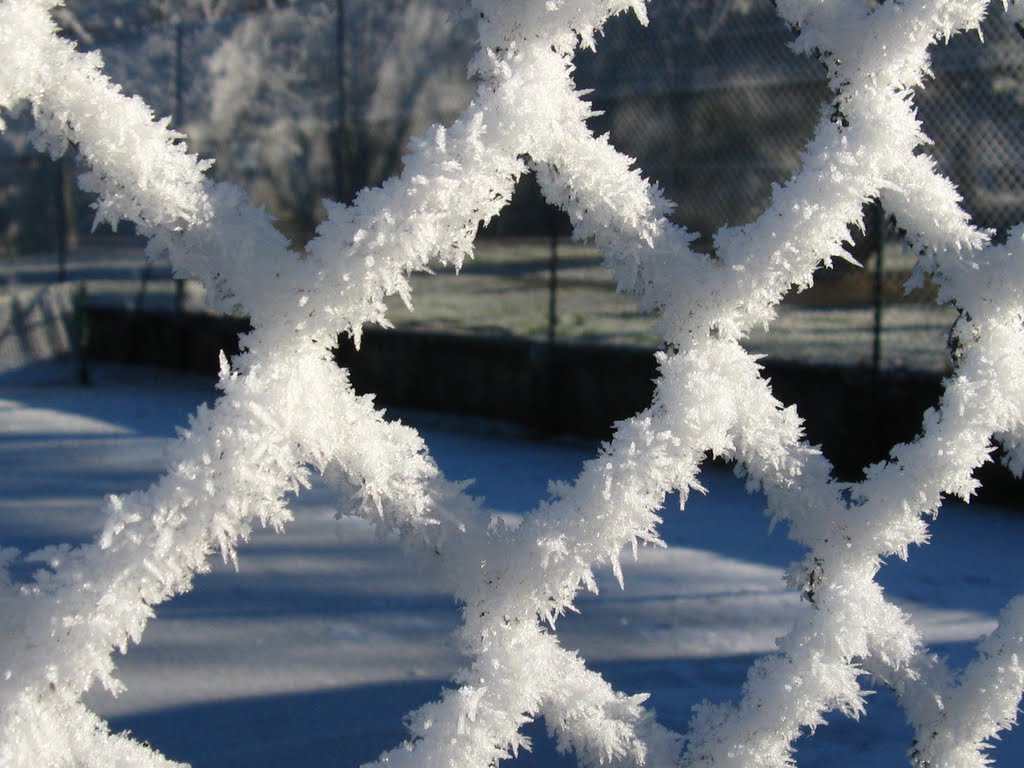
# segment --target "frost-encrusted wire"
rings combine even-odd
[[[874,578],[883,559],[927,538],[924,516],[936,513],[943,493],[971,494],[973,469],[988,459],[994,434],[1015,452],[1024,436],[1023,226],[998,247],[968,223],[954,188],[919,150],[926,140],[915,117],[911,93],[927,73],[929,45],[979,25],[988,4],[980,0],[893,0],[874,9],[859,0],[778,0],[779,13],[800,31],[795,47],[824,61],[837,99],[807,149],[801,173],[779,189],[757,222],[717,233],[714,260],[689,251],[690,234],[666,221],[669,204],[610,143],[587,130],[588,106],[572,81],[572,52],[591,44],[608,16],[630,9],[644,22],[643,0],[473,0],[482,43],[472,67],[482,80],[477,99],[450,128],[434,128],[411,147],[402,176],[360,194],[352,206],[335,205],[300,259],[237,188],[204,180],[204,169],[140,100],[126,99],[102,74],[99,56],[83,56],[57,35],[48,13],[55,0],[0,1],[0,108],[31,104],[41,147],[55,154],[74,141],[90,165],[81,185],[97,194],[97,221],[133,220],[180,273],[202,278],[216,307],[248,310],[254,322],[240,356],[222,366],[220,400],[194,416],[176,448],[167,474],[147,491],[107,500],[108,523],[97,543],[45,552],[48,568],[27,588],[1,580],[0,766],[168,766],[171,762],[108,727],[79,701],[96,680],[116,691],[111,651],[139,640],[154,605],[186,590],[215,549],[230,559],[255,520],[280,528],[291,518],[283,496],[307,485],[310,471],[322,471],[341,494],[340,513],[362,515],[439,564],[465,611],[458,637],[470,661],[441,698],[410,716],[411,740],[382,756],[379,765],[491,766],[527,745],[519,730],[530,717],[543,716],[561,748],[574,750],[582,764],[780,766],[791,762],[793,740],[836,708],[855,716],[865,709],[860,679],[866,672],[894,686],[917,733],[913,761],[934,768],[983,766],[985,743],[1013,721],[1023,686],[1024,599],[1012,600],[974,662],[957,676],[928,654],[909,619],[885,599]],[[548,198],[569,212],[576,237],[595,239],[622,288],[661,313],[660,329],[668,343],[651,407],[625,422],[572,484],[561,485],[515,530],[490,525],[490,513],[441,475],[415,430],[385,421],[368,398],[356,396],[326,350],[339,331],[358,335],[365,322],[383,322],[386,295],[409,297],[408,274],[435,260],[462,265],[478,228],[505,205],[528,159]],[[780,652],[754,664],[738,705],[700,706],[685,738],[660,727],[639,696],[622,696],[559,643],[553,628],[581,588],[594,588],[593,568],[609,562],[621,581],[620,551],[640,540],[657,544],[658,512],[667,493],[698,488],[697,473],[707,450],[733,459],[809,553],[790,575],[818,609],[780,641]],[[918,265],[960,309],[961,364],[916,442],[899,446],[858,485],[835,483],[828,462],[803,440],[799,417],[779,404],[740,341],[755,323],[767,323],[790,285],[809,285],[816,269],[838,257],[850,224],[859,225],[863,202],[881,196],[921,255]]]

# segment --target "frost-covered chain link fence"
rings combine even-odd
[[[788,47],[795,36],[768,1],[701,3],[669,0],[651,5],[652,25],[640,28],[619,18],[610,22],[597,52],[581,54],[579,81],[593,90],[595,106],[606,113],[592,121],[598,132],[609,131],[622,150],[640,159],[645,171],[679,204],[672,218],[702,235],[698,245],[709,248],[711,235],[725,224],[739,225],[756,218],[769,198],[772,184],[785,181],[799,166],[800,155],[830,95],[820,63],[793,55]],[[682,191],[701,189],[699,198]]]
[[[294,0],[281,8],[142,28],[106,26],[89,43],[101,49],[113,78],[186,130],[196,151],[218,159],[214,176],[240,184],[279,219],[279,226],[299,243],[324,216],[322,198],[348,200],[363,186],[380,182],[398,170],[407,140],[435,122],[449,122],[469,101],[474,89],[465,77],[465,62],[473,44],[473,19],[455,15],[448,0],[384,3],[362,0]],[[698,233],[697,247],[707,251],[718,227],[749,222],[764,208],[773,184],[783,183],[799,166],[801,151],[831,97],[820,62],[791,55],[792,29],[779,18],[770,0],[663,0],[650,6],[655,23],[643,29],[620,18],[608,23],[597,50],[579,55],[577,76],[602,114],[589,120],[596,131],[608,133],[679,204],[671,219]],[[424,283],[417,314],[396,311],[398,325],[652,346],[649,322],[614,295],[594,249],[569,245],[566,226],[529,182],[492,228],[494,236],[478,255],[481,267],[469,277],[508,301],[491,308],[487,323],[476,319],[483,309],[460,284],[446,282],[441,292]],[[772,335],[754,334],[752,348],[778,358],[804,362],[945,371],[951,365],[948,341],[955,312],[934,307],[935,287],[929,284],[907,296],[904,289],[913,260],[888,222],[869,217],[868,233],[854,249],[864,268],[841,264],[807,293],[791,298]],[[989,18],[982,27],[985,44],[976,35],[958,37],[936,55],[929,87],[920,94],[920,117],[935,143],[938,166],[956,181],[977,224],[1004,232],[1024,211],[1024,50],[1020,29],[1004,18]],[[60,236],[55,224],[65,178],[16,139],[0,164],[9,238],[24,250],[52,250]],[[79,195],[71,207],[72,233],[88,233],[93,221],[87,198]]]
[[[33,582],[0,581],[3,674],[0,683],[0,766],[171,766],[170,762],[125,735],[114,735],[80,700],[94,682],[118,689],[110,652],[139,641],[156,605],[186,590],[214,551],[231,560],[256,521],[281,529],[291,520],[287,501],[319,470],[338,494],[338,513],[364,517],[440,569],[464,611],[457,639],[467,661],[447,691],[409,716],[410,741],[381,756],[378,766],[493,766],[527,746],[520,730],[529,719],[543,717],[561,749],[574,752],[582,764],[780,768],[791,764],[795,742],[837,711],[855,717],[868,707],[867,678],[896,690],[915,737],[910,758],[918,768],[981,768],[988,742],[1014,723],[1024,684],[1024,601],[1012,600],[968,667],[954,671],[929,653],[909,616],[887,599],[875,577],[884,563],[923,543],[944,495],[969,496],[977,486],[972,474],[1003,442],[1014,470],[1024,469],[1024,225],[1015,225],[1002,245],[971,223],[955,189],[926,154],[913,100],[927,73],[931,46],[977,27],[990,5],[979,0],[910,0],[869,7],[861,2],[778,0],[779,14],[798,31],[794,53],[818,56],[827,68],[836,108],[819,120],[797,171],[750,224],[717,230],[713,256],[691,248],[696,236],[666,219],[673,205],[585,122],[592,109],[573,81],[572,59],[609,17],[629,10],[646,22],[646,3],[621,1],[475,0],[481,46],[471,63],[482,79],[476,98],[448,128],[432,128],[410,145],[403,174],[358,195],[351,205],[329,204],[325,222],[300,256],[237,187],[204,178],[209,164],[195,160],[141,101],[122,97],[90,59],[54,35],[49,0],[4,0],[0,5],[0,106],[29,102],[39,128],[37,147],[57,157],[73,142],[88,163],[80,185],[95,195],[101,222],[134,221],[153,253],[168,253],[176,269],[204,281],[212,307],[246,309],[254,322],[239,356],[223,363],[220,400],[196,414],[170,457],[168,472],[147,491],[107,499],[105,530],[92,545],[49,548]],[[442,476],[419,435],[357,397],[325,348],[338,336],[387,319],[386,296],[411,297],[410,273],[439,264],[457,267],[471,254],[479,227],[499,214],[522,176],[532,168],[543,192],[572,222],[574,238],[597,242],[618,285],[644,309],[660,311],[658,331],[666,341],[651,406],[624,422],[573,482],[559,485],[515,528]],[[663,728],[640,696],[623,696],[558,642],[557,622],[605,564],[622,580],[621,554],[641,542],[656,544],[665,494],[699,490],[699,467],[709,452],[736,462],[751,491],[763,490],[770,513],[807,552],[789,576],[814,607],[751,670],[738,702],[699,705],[684,735]],[[823,266],[848,256],[842,245],[873,197],[894,215],[917,259],[915,270],[960,310],[958,367],[915,441],[893,447],[889,461],[869,467],[859,484],[835,481],[827,458],[804,441],[799,414],[777,402],[755,359],[740,343],[754,327],[771,322],[790,286],[808,287]],[[21,554],[2,550],[5,565]]]

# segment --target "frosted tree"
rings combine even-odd
[[[348,43],[337,41],[337,5],[333,2],[290,4],[237,18],[231,27],[195,28],[200,50],[208,43],[210,51],[195,74],[209,103],[189,114],[186,129],[193,149],[217,159],[216,176],[243,184],[250,196],[282,218],[296,218],[295,227],[303,237],[315,228],[310,215],[320,207],[320,195],[328,188],[347,196],[371,179],[386,178],[398,163],[407,138],[443,115],[455,115],[472,96],[471,82],[459,82],[453,62],[463,69],[465,40],[455,40],[446,2],[419,0],[399,6],[364,1],[352,15],[362,21],[357,25],[346,19]],[[340,160],[359,162],[360,167],[339,169]],[[358,110],[359,121],[347,117]],[[353,130],[356,121],[363,130]]]
[[[912,100],[928,71],[930,46],[977,26],[990,9],[984,0],[891,0],[875,7],[859,0],[777,0],[778,12],[798,30],[795,50],[821,58],[836,96],[806,150],[802,169],[775,193],[757,222],[717,233],[714,257],[693,253],[690,234],[665,220],[671,206],[626,158],[585,126],[591,108],[573,84],[573,51],[592,44],[609,16],[630,10],[644,22],[643,0],[473,0],[481,44],[470,66],[481,82],[475,100],[450,127],[434,127],[410,147],[402,175],[337,206],[301,255],[291,253],[268,219],[234,187],[205,180],[204,167],[140,100],[126,98],[101,74],[101,62],[58,37],[49,13],[54,0],[4,0],[0,5],[0,106],[33,110],[38,148],[58,156],[72,141],[90,165],[79,184],[95,194],[98,222],[133,221],[150,239],[151,254],[168,252],[177,271],[203,279],[214,307],[248,311],[254,324],[235,360],[222,362],[220,400],[192,416],[164,476],[147,491],[108,499],[106,529],[92,545],[47,550],[48,567],[29,585],[1,584],[0,766],[168,766],[170,761],[123,735],[114,735],[79,699],[97,681],[117,691],[110,652],[139,641],[155,605],[187,589],[214,551],[230,559],[255,522],[283,529],[291,517],[284,500],[318,472],[338,491],[338,514],[362,516],[435,564],[464,608],[458,639],[469,661],[439,698],[411,715],[409,740],[381,757],[379,766],[492,766],[527,746],[520,728],[542,716],[562,749],[574,751],[583,765],[782,766],[790,764],[794,740],[836,710],[855,716],[864,711],[866,677],[893,686],[917,735],[912,760],[920,768],[984,766],[988,741],[1013,723],[1024,682],[1024,599],[1016,598],[965,670],[951,671],[927,651],[909,618],[885,598],[875,578],[883,560],[923,541],[944,494],[972,495],[974,469],[990,458],[994,438],[1006,445],[1012,469],[1024,470],[1024,261],[1024,225],[999,245],[969,223],[953,185],[934,170]],[[385,323],[385,296],[409,296],[408,273],[439,263],[459,265],[471,254],[475,232],[507,203],[517,177],[534,171],[547,198],[568,212],[577,238],[595,240],[619,283],[644,309],[660,309],[659,330],[667,341],[651,406],[625,422],[573,483],[558,485],[517,529],[493,526],[490,512],[441,475],[416,431],[385,419],[330,360],[329,347],[340,332],[358,338],[365,322]],[[707,450],[736,462],[751,488],[765,491],[770,515],[809,551],[790,576],[816,608],[779,642],[779,652],[753,664],[738,705],[701,705],[684,735],[667,731],[644,706],[644,697],[621,695],[558,642],[557,623],[581,589],[594,589],[594,567],[608,563],[621,580],[620,553],[639,541],[658,544],[659,511],[668,492],[699,489],[698,470]],[[917,266],[962,313],[955,331],[963,352],[938,405],[924,415],[921,434],[852,484],[833,480],[828,460],[803,441],[799,415],[780,404],[741,341],[752,325],[770,323],[782,294],[844,254],[842,243],[872,197],[894,213],[919,257]]]

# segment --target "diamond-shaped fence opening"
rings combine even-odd
[[[1024,35],[1001,15],[993,15],[983,27],[985,44],[975,38],[958,39],[936,56],[935,79],[919,97],[920,114],[925,131],[935,140],[934,156],[940,167],[960,188],[968,210],[981,225],[995,229],[1004,236],[1007,228],[1019,221],[1024,204],[1024,63]]]

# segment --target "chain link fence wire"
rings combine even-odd
[[[306,241],[325,214],[324,198],[350,202],[358,190],[396,174],[409,141],[434,122],[448,123],[470,102],[476,87],[465,75],[474,40],[473,19],[452,14],[449,0],[299,0],[211,21],[147,26],[95,39],[111,78],[167,116],[200,155],[216,159],[213,175],[242,185],[297,245]],[[609,135],[678,204],[672,218],[698,235],[696,247],[710,251],[715,230],[752,221],[766,207],[773,189],[798,171],[802,153],[831,98],[820,63],[791,51],[792,30],[779,19],[770,0],[658,0],[650,5],[651,25],[643,27],[630,15],[609,22],[595,51],[577,56],[577,81],[592,91],[593,129]],[[554,341],[654,346],[650,319],[638,315],[627,298],[616,294],[595,248],[569,242],[566,217],[546,204],[532,179],[525,179],[508,209],[481,234],[477,257],[462,274],[416,279],[416,312],[394,307],[399,327],[461,333],[510,334]],[[866,210],[867,232],[854,236],[851,252],[864,267],[838,264],[810,290],[787,299],[770,334],[755,333],[750,346],[772,357],[814,363],[935,370],[948,368],[947,336],[956,313],[934,306],[931,286],[904,294],[912,259],[899,245],[897,226],[876,210]],[[934,78],[916,98],[939,168],[958,184],[970,215],[998,238],[1024,217],[1024,38],[995,5],[983,29],[985,42],[963,35],[935,51]],[[52,259],[63,243],[72,245],[70,280],[81,274],[87,259],[141,250],[129,226],[117,234],[93,233],[90,201],[73,190],[74,158],[59,167],[30,149],[31,120],[23,116],[0,144],[0,252]],[[163,306],[168,270],[129,268],[144,289],[131,288],[132,302]],[[176,305],[197,308],[202,298],[192,285]]]
[[[674,219],[701,235],[699,245],[709,248],[711,235],[724,224],[741,224],[755,219],[769,199],[772,184],[782,182],[798,169],[801,151],[812,134],[828,92],[820,65],[808,58],[794,55],[787,47],[793,36],[769,2],[693,2],[671,0],[651,4],[651,23],[644,28],[627,16],[613,19],[595,53],[580,57],[578,80],[593,91],[594,106],[603,113],[592,120],[596,131],[610,133],[614,144],[632,156],[678,205]]]

